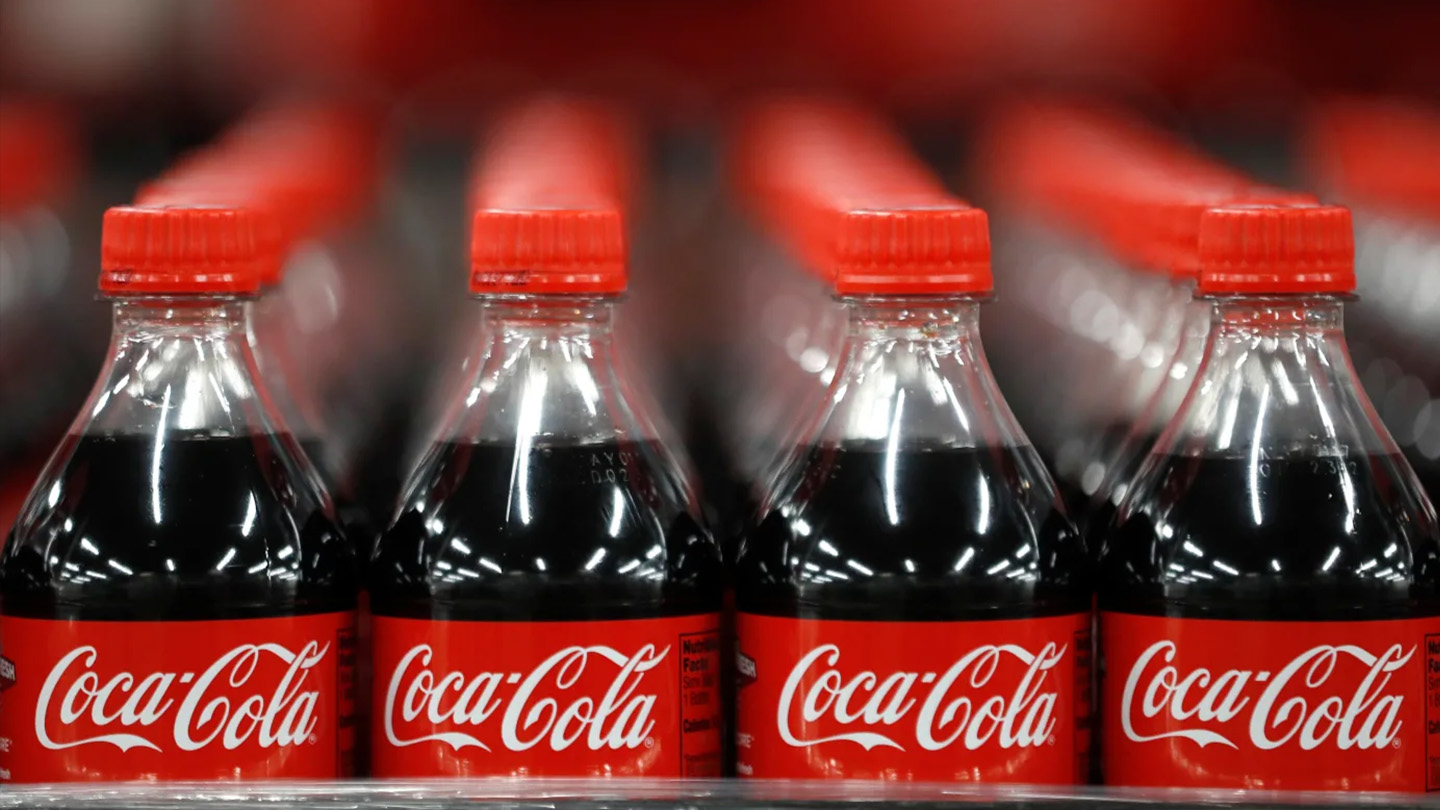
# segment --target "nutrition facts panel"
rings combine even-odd
[[[720,656],[718,634],[712,631],[681,635],[680,640],[680,686],[682,775],[686,777],[714,777],[720,775],[723,719],[719,699]]]

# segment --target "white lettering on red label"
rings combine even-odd
[[[842,650],[836,644],[820,645],[803,656],[786,677],[775,714],[779,735],[789,746],[804,747],[841,741],[855,743],[868,751],[881,746],[906,751],[896,727],[908,728],[913,743],[926,751],[940,751],[956,745],[972,751],[992,743],[1003,749],[1045,746],[1055,729],[1058,687],[1050,675],[1069,647],[1050,642],[1034,652],[1017,645],[981,645],[961,655],[944,671],[895,671],[883,675],[865,668],[846,674],[841,669]],[[824,722],[827,728],[860,726],[855,730],[810,737],[792,727],[792,717],[809,724]]]
[[[1120,718],[1125,735],[1137,743],[1175,737],[1189,739],[1202,747],[1213,744],[1237,748],[1237,741],[1205,725],[1227,723],[1248,712],[1247,740],[1258,749],[1269,750],[1293,743],[1306,752],[1328,743],[1341,750],[1385,748],[1397,739],[1404,724],[1401,718],[1404,697],[1390,688],[1396,672],[1404,668],[1416,653],[1415,645],[1390,644],[1373,652],[1359,645],[1316,645],[1302,652],[1275,670],[1180,668],[1172,664],[1178,654],[1175,641],[1157,641],[1143,651],[1126,676]],[[1148,735],[1136,731],[1136,720],[1164,717],[1183,727]]]
[[[1108,611],[1101,614],[1105,666],[1102,688],[1104,769],[1108,785],[1173,786],[1313,790],[1440,790],[1440,770],[1434,767],[1440,742],[1440,664],[1440,617],[1339,621],[1265,621],[1151,616]]]
[[[664,662],[671,648],[647,644],[630,653],[605,645],[573,646],[556,651],[529,671],[435,672],[430,667],[436,651],[426,643],[409,648],[386,679],[383,725],[387,741],[398,748],[434,741],[447,744],[456,751],[472,746],[487,751],[496,743],[511,751],[524,751],[538,746],[561,752],[578,743],[592,751],[634,749],[645,745],[656,725],[652,717],[660,684],[650,684],[652,691],[642,689],[646,674]],[[593,668],[607,668],[608,687],[596,693],[577,694],[573,687]],[[411,737],[402,736],[396,727],[401,723],[423,722],[449,729]],[[482,739],[481,728],[498,716],[498,732]]]
[[[279,644],[247,644],[234,647],[200,670],[152,672],[138,675],[129,671],[104,672],[104,663],[95,646],[79,646],[60,658],[44,679],[34,710],[35,737],[45,749],[60,750],[95,744],[111,745],[123,751],[139,748],[162,751],[168,741],[181,751],[194,751],[216,744],[231,751],[253,739],[260,748],[294,746],[308,741],[317,724],[316,708],[323,685],[310,681],[311,671],[324,659],[331,646],[312,641],[295,651]],[[64,742],[56,741],[48,730],[55,726],[73,726],[82,720],[99,730],[119,730]],[[253,677],[270,658],[286,667],[279,680]]]
[[[1090,616],[1085,613],[986,621],[918,622],[810,619],[759,615],[740,611],[736,622],[742,673],[737,685],[737,773],[754,778],[833,778],[929,781],[1008,781],[1038,784],[1073,784],[1087,775],[1090,737]]]

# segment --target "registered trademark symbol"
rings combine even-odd
[[[1046,743],[1048,746],[1052,746],[1056,745],[1056,739],[1053,735],[1048,737]]]
[[[648,749],[653,748],[655,744],[654,737],[647,737],[644,741],[644,746]]]
[[[308,737],[307,741],[309,745],[317,745],[319,741],[318,735],[312,734]]]
[[[1401,743],[1399,739],[1393,741],[1391,745],[1392,748],[1397,749],[1401,748]]]

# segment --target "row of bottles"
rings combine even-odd
[[[361,772],[379,777],[521,775],[789,777],[1110,784],[1431,790],[1428,729],[1440,697],[1427,678],[1440,628],[1440,521],[1365,394],[1348,355],[1341,317],[1356,280],[1350,210],[1253,182],[1130,122],[1097,111],[1032,104],[998,117],[984,153],[1018,227],[996,233],[1008,261],[992,273],[990,217],[950,193],[889,125],[852,106],[794,98],[755,103],[736,118],[727,151],[734,189],[754,228],[735,223],[737,267],[720,307],[739,325],[711,379],[728,463],[697,475],[652,398],[648,336],[616,327],[633,260],[628,238],[641,173],[635,133],[609,108],[548,98],[511,109],[486,133],[470,183],[470,315],[436,377],[433,415],[396,506],[377,538],[345,514],[344,433],[315,403],[324,369],[295,367],[305,343],[283,301],[336,190],[323,145],[347,144],[331,115],[252,124],[177,166],[105,217],[100,287],[115,309],[110,355],[89,400],[34,489],[0,557],[0,777],[19,782],[101,779],[330,778]],[[1014,384],[1018,421],[990,366],[982,331]],[[727,506],[713,534],[706,504]]]

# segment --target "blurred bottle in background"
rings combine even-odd
[[[1352,351],[1366,388],[1382,419],[1434,500],[1440,493],[1440,109],[1396,100],[1350,99],[1318,104],[1306,121],[1301,153],[1302,169],[1318,188],[1355,208],[1358,303],[1351,305]]]
[[[341,102],[280,104],[257,112],[231,130],[226,140],[270,165],[269,171],[290,173],[310,180],[297,209],[293,244],[282,279],[256,327],[274,349],[277,365],[289,369],[293,395],[316,413],[320,437],[319,460],[355,508],[349,519],[360,526],[388,513],[397,491],[410,392],[405,359],[415,355],[420,318],[411,308],[415,302],[388,231],[378,219],[377,201],[388,165],[387,144],[375,111]]]
[[[380,241],[366,231],[366,212],[372,207],[379,160],[370,126],[356,110],[337,105],[288,103],[263,109],[241,120],[210,144],[187,155],[162,176],[146,184],[135,197],[140,204],[236,204],[266,211],[267,232],[260,234],[275,261],[262,269],[262,294],[256,308],[253,333],[257,362],[278,415],[317,467],[362,555],[368,554],[373,538],[373,508],[388,513],[389,503],[368,503],[359,491],[366,472],[364,453],[379,452],[377,477],[391,479],[398,464],[393,446],[397,429],[384,424],[391,399],[411,397],[402,387],[401,355],[413,346],[417,324],[408,315],[409,295],[386,260],[393,254],[370,247]],[[383,502],[394,497],[398,484],[383,488]]]
[[[809,416],[816,411],[833,379],[847,320],[835,300],[829,260],[823,254],[823,230],[832,226],[819,215],[819,195],[855,193],[864,189],[836,187],[848,178],[834,168],[847,158],[872,161],[864,168],[875,177],[904,173],[906,180],[943,200],[944,192],[907,149],[901,136],[883,119],[864,109],[837,101],[796,96],[757,101],[742,110],[731,127],[728,166],[730,191],[749,221],[736,232],[738,283],[731,283],[738,308],[729,322],[754,326],[730,331],[728,367],[734,370],[721,392],[731,446],[747,510],[752,512],[772,486]]]
[[[75,236],[69,207],[83,167],[76,123],[58,107],[36,100],[0,99],[0,393],[0,528],[8,530],[45,457],[83,397],[94,369],[89,362],[94,356],[88,310],[83,306],[94,290],[72,266]]]

